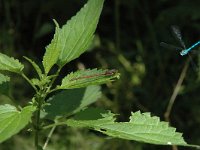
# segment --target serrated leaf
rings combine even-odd
[[[25,56],[24,57],[30,64],[31,62],[32,67],[33,66],[37,73],[40,78],[42,77],[42,72],[40,68],[34,61],[29,58]]]
[[[150,113],[145,113],[141,114],[140,112],[132,113],[132,115],[130,118],[130,122],[114,122],[113,114],[109,115],[104,113],[99,113],[99,117],[93,118],[95,117],[90,117],[90,114],[94,114],[96,110],[91,111],[90,109],[87,110],[87,109],[82,112],[80,112],[76,115],[74,119],[70,119],[66,121],[68,126],[77,127],[84,127],[93,128],[93,129],[101,132],[110,136],[129,140],[133,140],[147,143],[163,145],[176,145],[189,146],[184,140],[181,133],[177,132],[175,128],[169,126],[167,122],[161,122],[158,117],[152,117],[151,118]],[[107,122],[104,120],[108,120]],[[113,120],[112,122],[109,120]]]
[[[32,78],[31,80],[32,84],[37,86],[40,87],[41,87],[41,81],[40,80],[36,78]]]
[[[19,75],[22,71],[24,67],[25,66],[18,61],[20,60],[15,59],[12,57],[10,57],[4,54],[0,53],[0,70],[4,70],[12,72],[19,73]]]
[[[115,120],[115,114],[114,114],[109,111],[99,108],[88,108],[80,112],[75,115],[74,119],[70,119],[66,121],[67,125],[74,127],[86,127],[93,128],[98,130],[99,129],[98,125],[99,126],[107,124],[113,124]]]
[[[56,77],[56,75],[52,75],[48,76],[43,75],[42,74],[41,79],[33,78],[31,80],[32,84],[37,85],[35,86],[41,87],[50,83],[53,77]]]
[[[16,134],[27,125],[31,118],[32,114],[35,110],[35,107],[31,106],[24,107],[21,111],[18,111],[14,106],[6,104],[7,105],[0,105],[0,143],[1,143],[6,140],[12,136]]]
[[[9,93],[9,85],[10,77],[4,75],[0,73],[0,94],[3,94],[8,95]]]
[[[47,100],[47,103],[49,103],[49,105],[46,105],[44,108],[46,114],[45,118],[51,119],[54,120],[54,118],[62,117],[66,117],[75,113],[79,111],[85,107],[93,103],[98,100],[101,96],[100,86],[89,86],[86,88],[82,88],[69,90],[65,90],[55,95]]]
[[[2,84],[2,83],[10,81],[10,77],[7,76],[0,73],[0,84]]]
[[[85,51],[86,51],[92,41],[97,25],[101,11],[103,6],[104,0],[89,0],[79,12],[67,22],[67,24],[63,26],[61,30],[60,29],[55,38],[55,39],[58,38],[57,43],[57,44],[54,50],[57,51],[57,47],[61,47],[58,62],[58,66],[62,66],[74,59],[78,57]]]
[[[76,72],[73,72],[66,76],[62,81],[62,82],[61,86],[56,87],[59,89],[67,89],[78,88],[85,87],[89,85],[97,85],[106,83],[112,81],[117,78],[119,78],[119,72],[118,74],[117,70],[106,70],[98,69],[100,70],[94,69],[90,70],[90,69],[86,70],[80,70]]]
[[[55,32],[54,37],[51,42],[46,48],[46,51],[44,55],[43,59],[42,63],[43,62],[44,69],[46,74],[48,74],[48,73],[54,64],[58,61],[58,57],[59,57],[62,46],[60,42],[58,41],[62,40],[58,38],[62,38],[60,36],[60,32],[61,32],[58,24],[54,19],[55,26],[56,24],[56,28]]]

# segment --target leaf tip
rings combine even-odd
[[[57,28],[59,28],[59,24],[58,23],[54,18],[53,21]]]

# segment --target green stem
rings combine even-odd
[[[38,142],[39,144],[39,138],[40,124],[40,114],[42,103],[42,99],[40,96],[37,100],[38,103],[36,115],[36,122],[35,125],[36,125],[35,129],[36,127],[35,132],[35,146],[37,150],[39,146]]]
[[[46,130],[47,129],[57,126],[62,125],[66,125],[66,121],[64,122],[60,122],[48,125],[43,127],[42,129]]]
[[[39,140],[40,124],[40,113],[42,106],[43,103],[46,97],[49,93],[49,90],[50,92],[52,86],[56,79],[59,74],[60,71],[62,67],[59,67],[59,68],[56,73],[56,75],[52,80],[47,89],[46,90],[46,86],[41,88],[40,89],[37,93],[38,93],[36,97],[37,105],[36,119],[35,124],[35,146],[37,150],[38,150],[39,146]],[[35,89],[34,87],[36,86],[32,85],[31,81],[23,74],[22,76],[31,84],[34,89]]]
[[[36,85],[33,85],[30,79],[23,73],[21,74],[24,79],[33,87],[36,92],[39,90],[34,86]]]
[[[57,89],[56,88],[52,90],[51,91],[52,86],[60,72],[62,68],[63,67],[59,67],[59,68],[56,73],[54,78],[52,79],[51,83],[50,83],[48,88],[46,92],[48,94],[52,92],[57,90]],[[56,90],[55,90],[55,89],[56,89]]]
[[[40,116],[40,112],[42,107],[42,103],[43,104],[46,97],[49,93],[49,91],[51,91],[52,86],[56,79],[59,74],[60,70],[61,72],[62,67],[58,67],[60,68],[58,69],[55,76],[51,81],[47,87],[47,85],[41,86],[39,92],[37,89],[27,77],[23,74],[22,75],[32,86],[36,91],[37,92],[36,96],[37,108],[36,116],[35,125],[35,146],[37,150],[38,150],[39,146],[39,133],[41,129]],[[53,127],[56,125],[52,126]]]
[[[51,90],[49,90],[48,94],[49,94],[58,90],[62,90],[60,89],[56,87],[57,88],[55,88]]]
[[[56,128],[56,126],[54,126],[50,131],[47,138],[45,143],[43,147],[43,150],[45,150],[48,144],[51,137],[53,133]]]

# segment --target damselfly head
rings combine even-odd
[[[184,50],[183,49],[180,53],[181,56],[183,56],[187,54],[188,54],[188,52]]]

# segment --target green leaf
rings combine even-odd
[[[42,72],[39,66],[32,60],[25,56],[24,57],[27,61],[31,63],[32,67],[33,66],[37,73],[40,78],[42,78]]]
[[[176,145],[189,146],[184,140],[181,133],[177,132],[175,128],[171,127],[169,127],[168,123],[164,122],[160,122],[159,118],[157,117],[152,117],[151,118],[150,113],[144,113],[142,114],[139,112],[132,113],[132,115],[130,118],[130,122],[115,122],[115,118],[113,118],[114,115],[110,113],[101,112],[97,113],[98,112],[94,109],[87,109],[81,112],[80,112],[76,115],[74,119],[71,119],[67,120],[67,125],[74,127],[84,127],[93,128],[93,129],[101,132],[110,136],[129,140],[133,140],[147,143],[163,145]]]
[[[45,54],[43,58],[43,63],[44,69],[46,74],[48,74],[48,73],[54,64],[56,64],[56,63],[58,60],[59,54],[60,56],[60,51],[62,47],[62,45],[60,44],[63,44],[58,41],[62,39],[58,39],[62,37],[60,37],[60,32],[61,32],[58,24],[54,19],[54,22],[56,26],[56,30],[54,36],[54,37],[51,42],[46,48],[46,50]]]
[[[3,94],[8,95],[9,93],[9,84],[10,78],[9,77],[4,75],[0,73],[0,94]]]
[[[85,87],[89,85],[97,85],[106,83],[112,81],[117,78],[119,78],[119,73],[115,70],[106,70],[98,69],[100,70],[95,69],[89,70],[90,69],[86,70],[80,70],[76,72],[73,72],[66,76],[62,81],[62,82],[61,86],[56,87],[59,89],[67,89],[78,88]]]
[[[16,134],[27,125],[31,118],[32,114],[35,110],[35,107],[31,106],[24,107],[21,111],[18,111],[14,106],[6,104],[7,105],[0,105],[0,143],[1,143],[6,140],[12,136]]]
[[[52,81],[52,78],[56,77],[56,75],[52,75],[48,76],[42,75],[40,80],[36,78],[32,78],[31,81],[33,85],[40,87],[42,87],[48,84]]]
[[[4,54],[0,53],[0,70],[4,70],[12,72],[19,73],[19,75],[22,71],[24,67],[25,66],[18,61],[20,60],[15,59]]]
[[[2,83],[10,81],[10,77],[4,75],[0,73],[0,84],[4,84]]]
[[[100,15],[103,6],[104,0],[89,0],[79,12],[67,22],[68,23],[61,28],[60,29],[58,24],[54,19],[54,21],[56,25],[56,29],[53,40],[51,42],[46,48],[46,50],[45,54],[43,58],[43,64],[45,71],[46,75],[50,71],[51,67],[56,63],[61,67],[72,60],[78,57],[85,51],[86,51],[92,41],[97,25]]]
[[[54,120],[54,118],[61,117],[66,117],[75,113],[79,111],[85,107],[93,103],[98,100],[101,96],[100,86],[89,86],[86,88],[82,88],[69,90],[65,90],[55,95],[47,100],[47,103],[49,103],[49,105],[46,105],[44,108],[46,114],[45,118],[51,119]]]
[[[54,36],[54,40],[58,38],[56,46],[53,51],[58,51],[58,49],[60,49],[60,53],[58,61],[58,66],[62,66],[74,59],[78,57],[84,52],[85,52],[90,45],[94,36],[94,33],[96,29],[97,25],[102,9],[104,1],[105,0],[89,0],[79,12],[67,22],[67,24],[62,27],[62,29],[57,32],[55,38]]]
[[[88,108],[80,112],[75,115],[74,119],[68,119],[67,121],[67,125],[74,127],[83,127],[94,128],[95,130],[99,130],[99,127],[102,125],[109,124],[113,124],[115,120],[115,114],[111,113],[112,112],[99,108]]]

